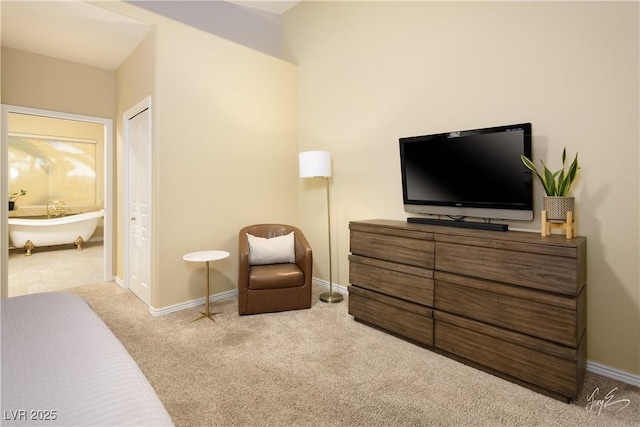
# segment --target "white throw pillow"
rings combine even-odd
[[[247,233],[249,248],[249,265],[258,265],[284,263],[295,263],[295,254],[294,231],[286,235],[270,238],[257,237]]]

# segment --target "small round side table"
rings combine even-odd
[[[186,254],[182,257],[185,261],[194,262],[206,262],[206,290],[205,311],[196,319],[194,321],[207,318],[214,320],[211,316],[220,313],[211,313],[209,309],[210,288],[209,267],[210,262],[224,259],[230,256],[230,253],[226,251],[216,250],[206,250]]]

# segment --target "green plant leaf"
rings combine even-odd
[[[534,163],[524,155],[520,156],[523,163],[526,167],[537,175],[544,188],[545,192],[547,196],[566,196],[573,181],[574,180],[579,169],[578,162],[578,156],[577,154],[567,172],[565,167],[566,157],[566,146],[562,153],[562,166],[560,170],[553,172],[547,167],[543,160],[540,160],[544,169],[542,173],[539,173]]]
[[[524,165],[533,172],[535,173],[538,178],[545,189],[545,193],[547,190],[547,185],[545,181],[545,178],[538,172],[536,167],[534,163],[524,155],[520,155],[521,159]]]
[[[567,196],[569,189],[577,174],[579,168],[578,163],[578,154],[577,154],[569,168],[568,172],[565,174],[561,184],[560,195]]]
[[[549,169],[544,163],[544,161],[540,160],[544,168],[544,172],[545,190],[547,196],[553,196],[557,195],[557,192],[555,182],[556,177],[559,172],[553,173]]]
[[[539,175],[536,168],[535,164],[529,159],[526,156],[522,155],[520,157],[524,165],[529,169],[538,175]]]

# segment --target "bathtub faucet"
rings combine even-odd
[[[47,204],[47,217],[51,219],[51,215],[58,217],[59,217],[63,216],[65,211],[63,207],[66,203],[64,201],[56,200],[52,200],[54,201],[49,201]]]

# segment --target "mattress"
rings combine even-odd
[[[115,336],[84,300],[74,295],[61,292],[49,292],[5,299],[1,301],[1,414],[0,425],[7,426],[42,425],[51,426],[172,426],[172,421],[157,395],[138,366]]]

